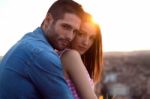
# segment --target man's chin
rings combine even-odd
[[[56,49],[59,51],[61,51],[65,49],[67,47],[62,46],[64,47],[57,47]]]

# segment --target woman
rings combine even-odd
[[[61,54],[61,58],[63,66],[64,72],[65,77],[69,87],[71,90],[73,94],[75,99],[97,99],[97,97],[94,92],[94,84],[92,81],[96,82],[100,79],[102,67],[102,44],[102,38],[100,30],[98,25],[92,21],[92,17],[87,12],[86,16],[81,25],[80,32],[78,33],[77,34],[74,39],[71,43],[68,49],[65,49]]]

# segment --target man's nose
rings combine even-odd
[[[66,33],[66,38],[68,41],[72,41],[75,35],[73,31],[70,31]]]

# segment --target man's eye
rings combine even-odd
[[[66,24],[62,25],[63,27],[64,28],[68,30],[72,28],[70,27],[72,26]]]
[[[73,32],[74,34],[78,34],[80,32],[78,30],[74,30]]]

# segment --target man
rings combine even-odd
[[[0,99],[73,99],[73,98],[70,92],[64,79],[63,71],[59,57],[55,51],[55,49],[60,50],[62,50],[67,47],[70,42],[74,37],[74,36],[78,31],[80,27],[81,20],[84,13],[83,9],[82,9],[81,5],[71,0],[58,0],[52,5],[48,11],[46,16],[41,26],[34,30],[34,31],[27,34],[10,49],[3,58],[0,68]]]

